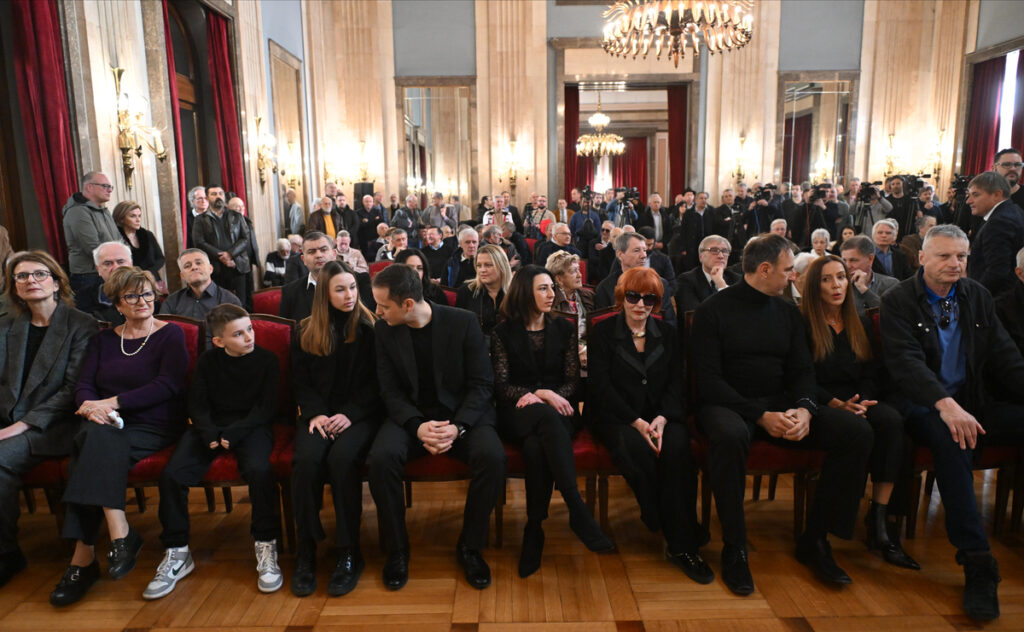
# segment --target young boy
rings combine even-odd
[[[273,353],[256,346],[252,324],[246,311],[237,305],[220,304],[206,316],[214,347],[200,355],[189,387],[188,410],[192,422],[183,435],[169,463],[161,474],[159,516],[164,529],[160,537],[166,549],[164,558],[143,594],[144,599],[158,599],[170,593],[178,581],[195,569],[189,546],[188,488],[201,482],[214,459],[225,449],[235,454],[241,474],[248,484],[252,508],[251,532],[255,540],[259,591],[272,592],[281,588],[283,577],[277,559],[276,540],[280,537],[279,494],[270,460],[273,445],[272,420],[276,410],[278,387],[278,359]]]

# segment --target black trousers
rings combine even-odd
[[[542,521],[547,518],[553,483],[564,495],[578,492],[573,449],[573,436],[576,430],[573,417],[563,417],[549,404],[541,403],[519,408],[502,408],[498,410],[499,432],[504,439],[521,447],[524,452],[526,503],[528,521]]]
[[[124,429],[89,422],[84,424],[76,436],[70,465],[69,480],[62,501],[67,506],[62,536],[69,539],[82,541],[89,546],[94,545],[103,517],[103,508],[124,509],[128,472],[140,460],[174,443],[178,436],[177,432],[160,433],[150,428],[128,424]]]
[[[798,442],[772,438],[760,427],[746,421],[731,409],[719,406],[705,406],[700,411],[697,422],[710,441],[708,460],[709,476],[726,545],[746,546],[746,531],[743,504],[746,473],[746,462],[752,440],[756,438],[794,449],[813,449],[826,451],[819,483],[807,516],[807,533],[824,536],[829,532],[846,540],[852,537],[860,502],[865,486],[868,461],[873,442],[872,427],[856,414],[823,406],[811,421],[809,434]]]
[[[308,424],[300,423],[296,434],[291,485],[298,541],[306,545],[324,540],[326,536],[320,518],[324,482],[330,482],[336,519],[336,543],[339,548],[359,548],[359,537],[362,508],[362,467],[377,428],[371,422],[361,422],[352,425],[334,439],[325,439],[315,430],[310,434]]]
[[[0,555],[17,549],[17,524],[20,513],[20,502],[19,493],[22,487],[21,476],[43,461],[46,457],[33,455],[29,444],[28,433],[39,432],[31,428],[22,434],[0,441]]]
[[[159,515],[163,530],[159,538],[165,548],[187,546],[190,539],[190,522],[188,508],[188,487],[200,484],[215,458],[224,452],[223,447],[211,451],[198,429],[191,427],[184,433],[169,462],[161,474],[159,482],[160,497]],[[240,474],[247,484],[252,507],[250,532],[256,541],[268,541],[281,538],[278,483],[269,458],[273,450],[273,435],[271,427],[267,425],[253,430],[230,448],[237,461]]]
[[[654,452],[640,433],[627,423],[619,424],[595,424],[592,428],[599,441],[607,447],[614,461],[632,490],[639,505],[643,522],[653,531],[661,530],[672,554],[697,552],[703,534],[696,517],[696,473],[690,448],[689,433],[683,423],[667,423],[663,433],[660,454]]]
[[[383,423],[374,440],[367,459],[370,489],[378,510],[378,519],[381,523],[388,552],[408,549],[409,545],[405,522],[405,507],[403,485],[405,464],[409,461],[429,454],[418,440],[410,435],[400,426],[390,421]],[[457,439],[446,454],[467,464],[471,471],[471,479],[467,493],[460,541],[468,547],[479,550],[486,545],[490,515],[504,484],[506,454],[494,426],[485,425],[470,428],[462,439]]]
[[[894,483],[894,488],[888,504],[887,514],[892,515],[906,515],[909,508],[909,495],[908,482],[912,471],[913,453],[913,445],[906,433],[903,414],[883,401],[867,409],[866,418],[873,431],[874,439],[869,462],[869,471],[873,483]]]

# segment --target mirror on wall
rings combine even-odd
[[[845,184],[845,176],[848,168],[852,89],[852,81],[786,81],[784,85],[781,181],[818,183],[827,178],[836,184]]]
[[[404,183],[407,193],[421,194],[421,203],[427,201],[432,192],[439,191],[446,196],[458,195],[463,208],[471,208],[470,90],[468,86],[402,87],[404,135]]]
[[[287,192],[294,189],[296,202],[304,209],[309,208],[308,190],[305,181],[304,169],[305,141],[303,130],[302,62],[271,39],[270,43],[270,69],[274,123],[273,134],[276,140],[278,199],[276,222],[285,235],[293,231],[287,215],[290,207]]]

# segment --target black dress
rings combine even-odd
[[[122,228],[119,228],[120,234],[131,251],[133,265],[152,273],[157,281],[161,280],[160,269],[165,265],[165,256],[153,233],[143,228],[139,228],[136,232],[136,237],[139,243],[139,248],[133,246]]]
[[[495,299],[491,298],[489,292],[484,288],[474,291],[467,284],[458,288],[456,296],[456,307],[470,311],[477,315],[485,340],[490,336],[499,319],[499,312],[501,304],[505,296],[505,291],[500,289]]]

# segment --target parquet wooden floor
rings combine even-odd
[[[31,566],[0,592],[0,630],[225,631],[305,632],[314,630],[511,631],[676,631],[735,630],[741,632],[966,630],[982,628],[959,613],[963,574],[946,539],[938,493],[922,509],[917,538],[906,543],[907,550],[925,567],[919,572],[893,568],[867,552],[861,541],[832,541],[837,559],[855,581],[852,586],[837,590],[821,585],[792,557],[791,480],[783,476],[775,501],[747,501],[751,565],[758,591],[748,598],[733,597],[719,580],[700,587],[661,559],[661,539],[643,528],[623,479],[612,477],[610,523],[620,551],[602,557],[588,552],[569,532],[565,507],[556,500],[546,525],[547,543],[542,570],[525,581],[516,575],[519,540],[525,518],[522,480],[510,481],[503,548],[485,551],[495,579],[489,589],[477,592],[466,584],[452,554],[461,519],[465,483],[416,484],[408,520],[413,552],[409,585],[395,593],[385,590],[379,575],[384,558],[377,545],[375,507],[366,492],[362,537],[367,566],[357,590],[344,598],[327,598],[325,588],[334,553],[322,549],[318,593],[302,600],[292,596],[287,587],[294,558],[282,555],[287,585],[274,595],[261,595],[257,590],[245,488],[234,489],[236,504],[233,513],[207,513],[201,491],[192,492],[193,548],[198,568],[169,596],[153,603],[140,597],[161,556],[155,497],[143,515],[131,505],[129,518],[146,540],[136,570],[120,581],[100,580],[83,602],[59,611],[49,606],[48,595],[67,562],[69,550],[57,540],[54,521],[39,493],[40,510],[21,519],[21,540]],[[1004,578],[1000,587],[1002,618],[984,629],[1024,630],[1024,538],[1006,534],[992,541]],[[976,481],[990,523],[995,479],[979,473]],[[717,573],[719,565],[718,523],[712,525],[713,540],[703,551]],[[333,532],[333,514],[325,511],[325,528]],[[100,555],[106,552],[106,540],[101,537]]]

